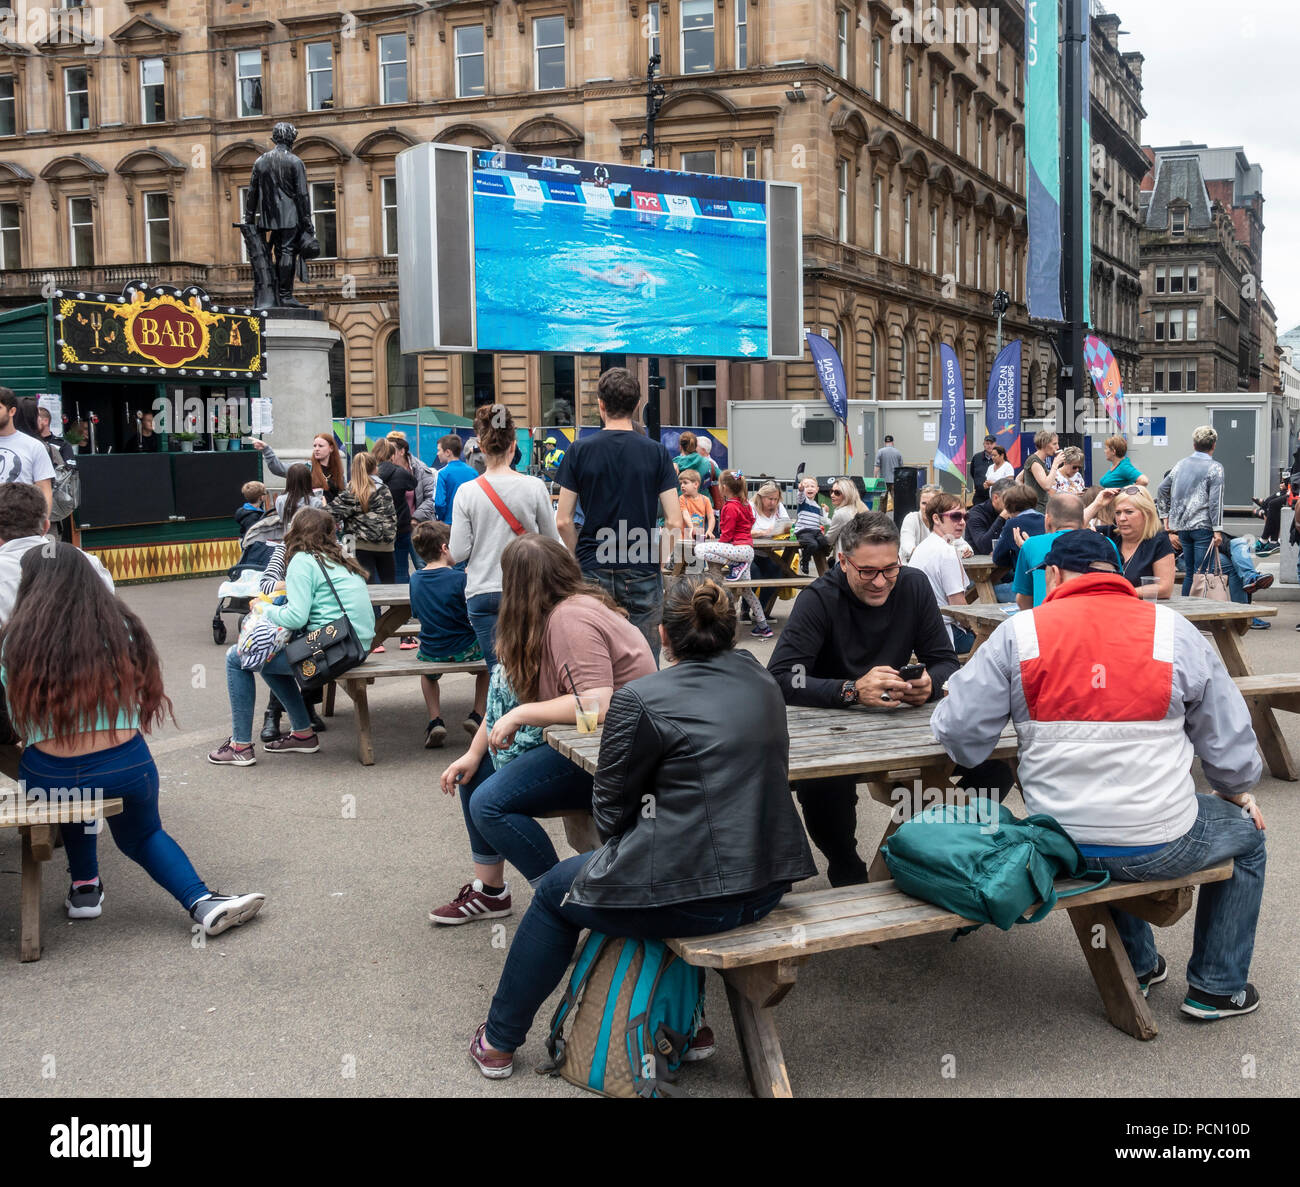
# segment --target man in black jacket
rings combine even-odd
[[[965,538],[977,555],[990,555],[1007,517],[1003,517],[1003,504],[1002,497],[1005,491],[1016,484],[1013,478],[997,480],[988,490],[989,498],[985,501],[975,503],[970,510],[965,529]]]
[[[973,500],[975,506],[988,502],[991,490],[984,485],[990,467],[994,464],[995,460],[992,450],[997,440],[991,435],[985,435],[982,452],[973,456],[970,465],[971,475],[974,487]]]
[[[862,707],[906,715],[906,706],[918,706],[941,697],[943,684],[960,667],[929,581],[923,572],[898,563],[899,533],[891,518],[880,512],[862,512],[843,528],[838,541],[840,564],[800,593],[767,668],[779,683],[787,704],[831,708]],[[857,776],[849,775],[794,783],[810,837],[829,861],[828,876],[833,887],[867,881],[867,867],[856,850]],[[961,773],[999,796],[1011,783],[1009,767],[995,760]],[[926,670],[919,679],[904,683],[898,672],[914,655]]]

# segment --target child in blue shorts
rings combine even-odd
[[[412,613],[420,622],[418,661],[434,663],[462,663],[481,662],[483,657],[467,612],[465,593],[466,573],[454,567],[448,549],[451,527],[439,521],[426,521],[417,525],[412,535],[412,547],[424,566],[412,574],[410,581],[410,602]],[[421,677],[422,691],[430,717],[425,736],[425,747],[430,749],[444,746],[446,727],[441,716],[439,673]],[[474,709],[464,722],[465,731],[473,738],[485,713],[489,678],[485,671],[476,676]]]

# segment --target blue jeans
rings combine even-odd
[[[497,661],[495,650],[495,636],[501,596],[500,591],[473,595],[466,600],[469,621],[479,643],[480,649],[490,672],[495,668]]]
[[[410,569],[414,556],[411,546],[411,532],[397,534],[394,543],[394,562],[396,583],[409,585]]]
[[[491,865],[505,858],[533,884],[560,860],[549,837],[533,817],[545,811],[591,809],[593,777],[545,743],[523,753],[497,772],[488,756],[483,760],[472,778],[459,789],[474,862]]]
[[[1248,539],[1244,537],[1234,537],[1229,543],[1230,552],[1237,575],[1242,584],[1249,584],[1259,579],[1261,575],[1253,564],[1253,551]]]
[[[60,758],[29,746],[22,754],[18,773],[30,794],[45,792],[57,799],[54,789],[81,789],[86,793],[124,800],[122,813],[105,818],[115,842],[126,856],[137,863],[187,910],[209,890],[179,845],[162,829],[158,807],[159,775],[144,738],[138,734],[130,740],[108,749],[76,757]],[[97,879],[97,836],[84,825],[64,825],[61,830],[72,881]]]
[[[536,885],[533,901],[517,928],[489,1013],[485,1036],[488,1045],[497,1051],[512,1052],[522,1045],[538,1010],[562,980],[583,927],[611,936],[659,939],[714,934],[760,920],[776,906],[789,885],[767,888],[747,896],[713,902],[703,900],[650,908],[590,908],[564,901],[573,882],[591,856],[582,853],[557,864]]]
[[[1010,581],[993,586],[997,603],[1005,603],[1016,604],[1016,595],[1013,582]]]
[[[954,624],[950,624],[952,632],[954,649],[960,655],[969,652],[974,645],[975,637],[974,632]]]
[[[1231,995],[1242,989],[1247,983],[1263,889],[1266,858],[1264,833],[1256,828],[1248,813],[1218,796],[1197,794],[1197,819],[1185,835],[1154,852],[1132,857],[1087,858],[1089,869],[1110,871],[1113,880],[1134,882],[1179,877],[1233,859],[1236,867],[1230,880],[1201,885],[1198,892],[1192,955],[1186,969],[1189,988],[1217,995]],[[1150,924],[1112,906],[1114,920],[1135,973],[1140,975],[1157,967],[1157,955]]]
[[[232,716],[232,741],[240,745],[251,744],[256,695],[255,672],[240,667],[236,647],[232,646],[227,650],[226,663],[227,684]],[[286,658],[282,652],[272,657],[260,670],[263,678],[289,717],[292,729],[301,732],[311,729],[310,717],[301,692]]]
[[[662,621],[663,601],[663,578],[657,567],[649,571],[618,568],[592,568],[583,570],[583,578],[600,586],[611,595],[616,603],[628,611],[629,620],[640,629],[649,644],[657,666],[659,662],[660,646],[658,627]]]
[[[1200,569],[1206,555],[1213,546],[1213,531],[1208,528],[1187,528],[1176,531],[1181,544],[1185,571],[1181,592],[1184,597],[1189,596],[1193,577]]]

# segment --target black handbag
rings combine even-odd
[[[322,687],[363,662],[369,653],[359,640],[324,564],[319,557],[315,557],[341,611],[339,617],[316,629],[296,631],[284,647],[284,653],[301,691],[312,691]]]

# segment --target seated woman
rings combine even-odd
[[[362,646],[368,650],[374,636],[374,615],[366,587],[366,570],[344,554],[336,539],[334,518],[328,510],[304,506],[296,512],[285,539],[287,604],[267,606],[262,613],[275,625],[293,630],[321,628],[345,613]],[[215,764],[247,766],[257,762],[251,738],[256,692],[255,673],[240,666],[237,646],[230,647],[226,657],[227,684],[232,716],[231,737],[207,757]],[[289,716],[292,731],[264,744],[266,753],[315,753],[320,748],[303,696],[282,650],[263,665],[259,672]]]
[[[1104,489],[1085,511],[1084,523],[1104,519],[1108,510],[1113,516],[1113,525],[1099,522],[1094,529],[1111,540],[1119,551],[1125,576],[1141,597],[1164,600],[1171,598],[1175,573],[1175,550],[1161,523],[1156,507],[1146,489],[1136,484],[1118,489]]]
[[[942,492],[932,496],[924,515],[928,534],[913,552],[908,565],[925,572],[939,606],[967,604],[965,592],[969,582],[957,549],[964,531],[967,514],[956,496]],[[960,654],[970,651],[974,641],[974,633],[945,620],[955,650]]]
[[[518,927],[487,1018],[476,1032],[469,1051],[485,1077],[504,1078],[513,1072],[513,1053],[524,1041],[537,1012],[563,978],[582,928],[614,936],[658,939],[713,934],[753,922],[768,914],[795,882],[816,875],[814,860],[791,798],[787,776],[789,745],[785,704],[777,682],[750,653],[733,648],[735,610],[727,591],[710,576],[677,578],[665,596],[660,634],[665,653],[676,665],[632,682],[613,695],[604,729],[591,803],[603,848],[558,862],[536,884],[532,904]],[[747,728],[738,732],[716,713],[716,705],[733,699],[744,688]],[[657,806],[652,817],[643,811],[648,796]]]
[[[172,712],[156,648],[142,620],[107,588],[85,554],[64,543],[29,549],[22,558],[16,605],[0,642],[9,715],[16,732],[26,740],[18,775],[30,797],[44,790],[123,800],[123,811],[106,819],[116,845],[176,899],[207,935],[216,935],[255,916],[264,904],[263,894],[219,895],[211,893],[180,846],[162,827],[159,812],[159,773],[142,733],[162,724]],[[105,889],[97,865],[97,828],[65,824],[61,830],[72,882],[65,903],[70,920],[101,916]]]
[[[919,492],[919,510],[906,514],[900,529],[900,563],[908,564],[913,552],[929,533],[925,515],[930,502],[937,494],[943,493],[940,486],[933,484],[925,484]],[[970,545],[963,539],[957,546],[958,553],[964,558],[975,554]]]
[[[645,636],[600,588],[586,583],[574,557],[560,541],[529,532],[514,539],[501,553],[501,600],[495,640],[496,657],[519,704],[492,725],[481,724],[468,750],[443,771],[440,783],[445,794],[459,792],[469,837],[474,877],[452,901],[429,912],[434,924],[451,925],[509,915],[513,909],[503,865],[507,858],[534,886],[560,860],[547,834],[534,818],[547,811],[588,809],[591,805],[592,777],[533,734],[531,748],[510,757],[509,765],[486,761],[490,752],[509,752],[520,728],[575,724],[575,694],[598,698],[602,720],[615,690],[657,669]]]
[[[855,483],[850,478],[840,478],[831,484],[830,497],[834,508],[830,525],[826,528],[826,538],[831,550],[832,559],[837,555],[837,543],[839,535],[845,525],[853,519],[855,515],[868,509],[861,499]]]

